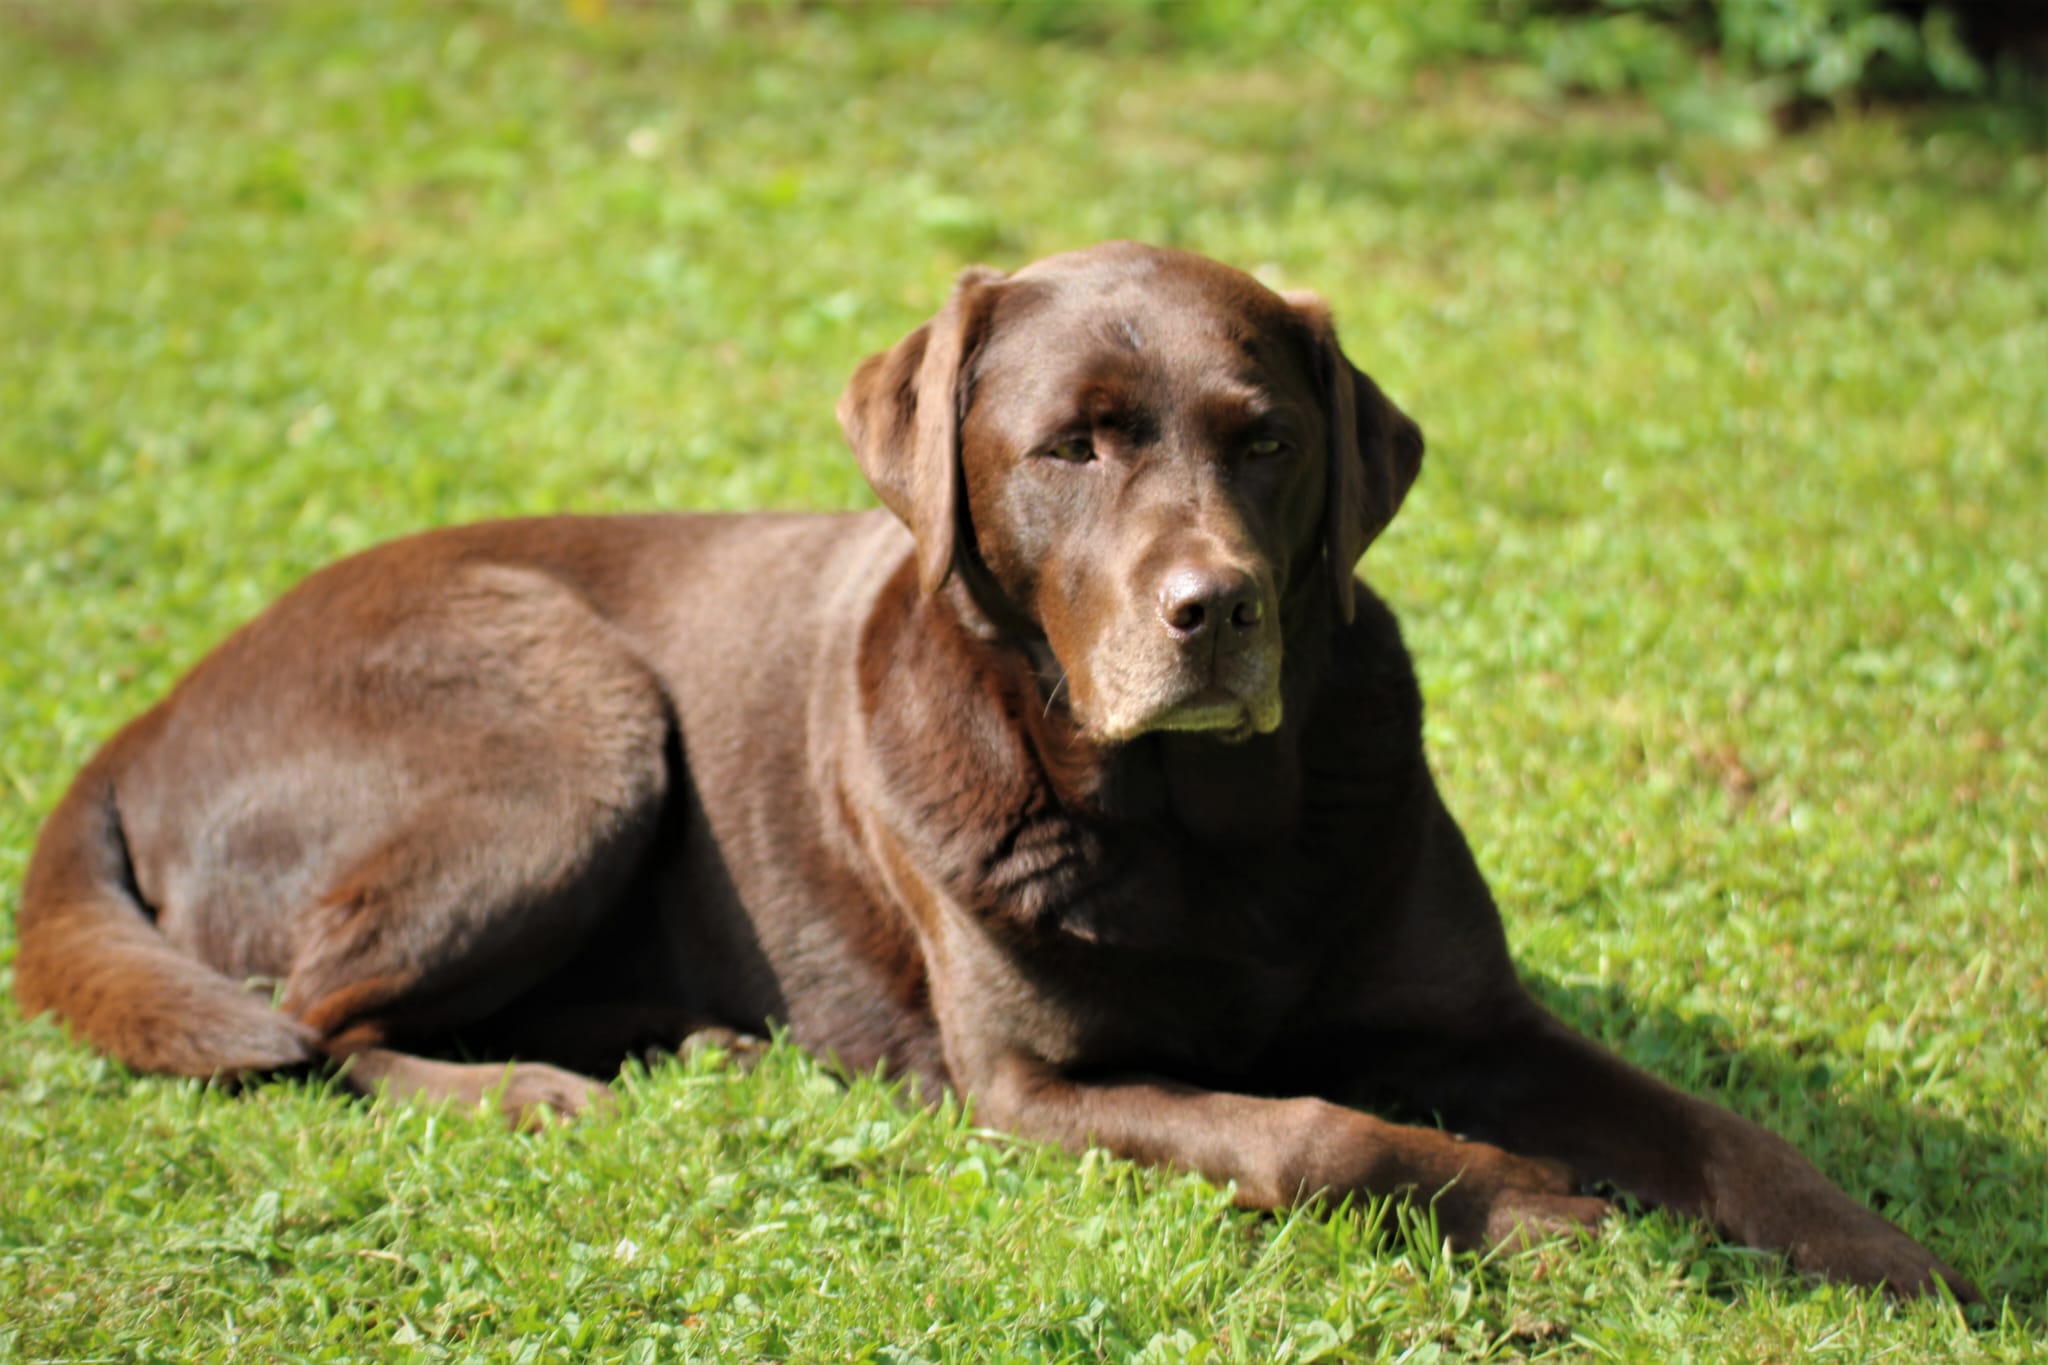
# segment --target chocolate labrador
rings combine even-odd
[[[1695,1215],[1810,1272],[1907,1293],[1969,1284],[1763,1129],[1641,1073],[1546,1014],[1517,981],[1492,899],[1425,763],[1418,688],[1392,614],[1353,574],[1419,472],[1421,433],[1340,350],[1325,306],[1187,253],[1114,243],[1047,259],[1012,275],[969,269],[935,318],[856,371],[838,413],[884,511],[860,514],[555,518],[475,525],[403,539],[319,571],[232,637],[93,758],[47,822],[29,869],[19,917],[18,996],[135,1068],[197,1076],[255,1073],[337,1058],[355,1088],[573,1112],[603,1092],[584,1072],[704,1028],[760,1030],[776,1020],[805,1048],[972,1096],[983,1120],[1040,1139],[1194,1169],[1263,1208],[1323,1193],[1428,1197],[1454,1244],[1477,1247],[1600,1219],[1586,1180]],[[450,1041],[513,1065],[433,1059]],[[1455,1130],[1374,1116],[1394,1106]]]

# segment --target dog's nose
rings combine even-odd
[[[1213,630],[1248,631],[1262,622],[1265,604],[1255,579],[1243,570],[1225,567],[1185,567],[1172,571],[1164,581],[1159,600],[1159,616],[1170,634],[1188,641]]]

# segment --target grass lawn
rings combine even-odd
[[[1439,1255],[1425,1226],[1386,1213],[1253,1218],[1198,1181],[1011,1142],[780,1051],[747,1078],[704,1061],[630,1076],[617,1114],[526,1138],[469,1115],[364,1106],[313,1080],[233,1094],[129,1073],[0,1007],[0,1360],[1704,1360],[2040,1359],[2048,1326],[2048,906],[2048,156],[1992,127],[1934,113],[1851,116],[1757,146],[1678,135],[1640,105],[1558,99],[1524,67],[1418,66],[1417,47],[1277,49],[1259,62],[1156,43],[1041,46],[961,5],[940,13],[555,5],[188,6],[19,0],[0,10],[0,965],[33,832],[87,753],[238,621],[331,557],[422,526],[493,515],[637,508],[850,507],[870,500],[830,418],[845,375],[936,307],[953,272],[1122,235],[1192,247],[1331,298],[1351,352],[1425,425],[1432,450],[1417,491],[1365,570],[1402,613],[1428,693],[1433,757],[1544,999],[1645,1066],[1767,1123],[1979,1282],[1993,1302],[1980,1316],[1817,1286],[1663,1214],[1616,1221],[1594,1243],[1479,1263]]]

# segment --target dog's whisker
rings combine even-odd
[[[1067,684],[1067,672],[1062,668],[1054,686],[1048,691],[1041,719],[1048,719],[1056,699],[1061,689]]]

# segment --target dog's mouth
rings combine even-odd
[[[1282,723],[1281,652],[1276,633],[1225,652],[1152,640],[1140,648],[1104,640],[1093,650],[1079,651],[1075,666],[1059,669],[1066,707],[1084,738],[1098,745],[1117,746],[1152,733],[1204,735],[1226,742],[1239,742],[1277,730]]]
[[[1279,723],[1277,699],[1269,706],[1261,707],[1218,683],[1211,683],[1162,711],[1146,728],[1150,730],[1211,734],[1226,741],[1241,741],[1257,733],[1271,732]]]
[[[1105,744],[1123,744],[1149,733],[1205,734],[1230,744],[1275,731],[1281,723],[1281,702],[1276,688],[1247,696],[1215,681],[1195,686],[1161,706],[1118,708],[1086,728],[1093,739]]]

